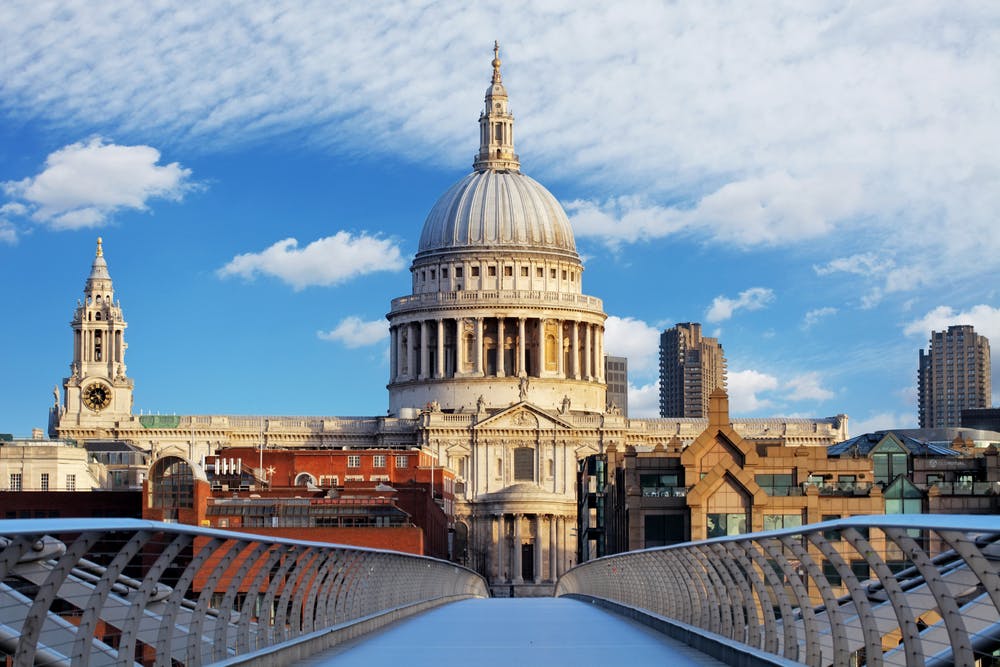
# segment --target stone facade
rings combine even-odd
[[[132,382],[124,376],[124,322],[119,304],[111,305],[111,282],[100,246],[87,287],[87,299],[74,319],[74,373],[64,383],[64,403],[53,408],[52,432],[67,439],[113,438],[130,442],[159,457],[176,456],[193,463],[226,447],[325,449],[422,449],[455,474],[454,532],[465,540],[464,561],[486,575],[495,594],[548,595],[557,577],[576,562],[577,474],[580,461],[610,449],[645,449],[693,441],[708,424],[704,419],[628,419],[606,401],[604,334],[605,315],[601,300],[583,293],[583,267],[565,211],[545,188],[521,172],[513,144],[513,120],[496,56],[480,122],[482,143],[472,173],[447,190],[427,217],[412,267],[411,294],[393,300],[389,314],[390,336],[389,417],[256,417],[215,415],[167,417],[131,414]],[[847,418],[842,416],[825,419],[736,420],[736,433],[765,433],[792,445],[826,445],[847,437]],[[81,401],[80,390],[94,382],[111,388],[111,401]],[[116,344],[96,357],[91,330]],[[102,317],[91,319],[99,298]]]

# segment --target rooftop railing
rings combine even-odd
[[[733,536],[606,557],[578,565],[559,578],[556,595],[571,595],[635,615],[704,649],[730,650],[731,646],[755,656],[816,665],[973,665],[1000,647],[1000,521],[994,516],[918,515],[859,516],[784,530]]]
[[[395,552],[283,539],[147,521],[116,519],[0,521],[0,655],[12,656],[14,665],[199,665],[218,662],[234,664],[265,658],[273,664],[284,664],[406,616],[453,600],[488,596],[485,580],[474,572],[445,561]]]

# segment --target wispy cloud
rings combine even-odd
[[[520,151],[537,176],[583,178],[595,195],[569,206],[581,233],[617,245],[682,233],[729,246],[811,244],[839,233],[844,255],[871,252],[894,258],[919,257],[923,276],[958,282],[971,273],[1000,269],[1000,236],[994,233],[1000,171],[999,70],[991,31],[1000,19],[1000,8],[990,3],[883,3],[742,5],[665,3],[619,5],[583,0],[571,8],[523,1],[500,5],[432,3],[415,8],[305,0],[290,7],[259,0],[232,5],[197,3],[175,12],[150,2],[50,3],[16,0],[0,4],[0,24],[5,25],[0,104],[19,116],[121,136],[163,136],[173,144],[203,150],[292,136],[322,150],[399,156],[421,163],[468,165],[494,33],[514,36],[503,45],[505,81],[518,110]],[[918,274],[886,272],[873,279],[882,293],[912,288]],[[92,224],[94,214],[83,210],[64,219],[67,225]]]
[[[811,310],[805,313],[803,318],[802,329],[809,330],[822,320],[837,313],[838,309],[834,307],[827,306]]]
[[[117,145],[97,137],[63,147],[47,156],[43,170],[35,176],[2,183],[3,191],[11,200],[0,207],[0,217],[25,216],[56,229],[78,229],[101,225],[117,212],[124,209],[147,210],[149,201],[155,199],[180,200],[194,185],[191,180],[191,171],[178,163],[158,164],[162,155],[156,148],[144,145]]]
[[[303,248],[299,248],[297,239],[289,238],[277,242],[259,253],[249,253],[237,255],[216,273],[222,278],[237,276],[250,280],[260,274],[276,277],[298,290],[311,286],[330,286],[339,284],[361,275],[379,271],[395,271],[404,267],[405,263],[399,248],[394,241],[364,233],[355,236],[344,230],[333,235],[314,241]]]
[[[365,321],[356,316],[347,316],[335,328],[326,332],[320,331],[316,333],[320,339],[342,343],[345,347],[352,348],[366,347],[380,343],[389,336],[388,322],[383,319],[371,321]]]
[[[774,293],[772,289],[761,287],[754,287],[743,291],[735,298],[731,298],[720,295],[715,298],[706,312],[705,318],[707,322],[713,323],[720,322],[730,319],[736,311],[741,310],[755,311],[764,308],[774,300]]]

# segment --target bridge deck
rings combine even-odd
[[[673,667],[723,664],[681,643],[634,622],[579,601],[563,598],[496,598],[467,600],[443,606],[390,626],[367,637],[325,651],[297,664],[307,666],[358,664],[366,667],[412,665],[475,664],[480,667],[577,664],[669,664]]]

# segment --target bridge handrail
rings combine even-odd
[[[479,574],[448,561],[398,552],[219,530],[179,524],[127,519],[0,520],[0,652],[14,656],[14,664],[33,664],[36,660],[61,664],[109,665],[126,663],[203,665],[294,643],[329,628],[339,628],[389,612],[399,616],[457,599],[489,596],[485,581]]]
[[[608,556],[577,565],[558,579],[556,595],[573,595],[609,600],[699,629],[707,636],[740,642],[762,652],[813,665],[864,663],[868,665],[896,664],[917,665],[967,664],[1000,646],[1000,520],[994,516],[934,515],[859,516],[793,528],[729,536]]]

